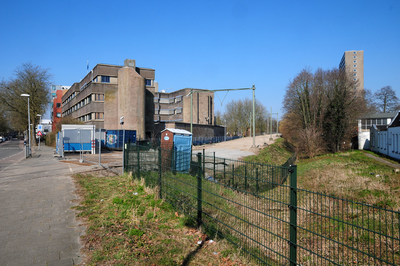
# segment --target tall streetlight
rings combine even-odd
[[[28,142],[29,140],[29,157],[31,154],[31,138],[30,123],[30,112],[29,99],[30,95],[28,94],[21,94],[22,97],[28,97],[28,123],[29,137]]]
[[[42,115],[38,114],[36,115],[41,118],[40,119],[39,125],[41,126],[41,119]],[[39,134],[39,145],[38,150],[40,150],[40,141],[41,137]],[[37,131],[39,132],[40,130]],[[37,128],[39,129],[39,127]]]

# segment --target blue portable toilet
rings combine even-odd
[[[173,169],[179,172],[189,172],[190,168],[191,155],[192,149],[192,133],[188,131],[180,129],[168,128],[161,131],[161,148],[165,150],[173,150],[172,170]]]

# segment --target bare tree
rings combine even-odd
[[[222,114],[220,110],[217,110],[215,113],[215,117],[214,122],[215,120],[215,125],[223,125],[223,121],[222,121],[223,119]]]
[[[319,68],[314,74],[308,69],[304,69],[289,83],[283,102],[285,113],[281,130],[284,136],[288,138],[289,141],[296,145],[298,150],[304,152],[310,157],[314,156],[323,148],[319,146],[322,142],[322,128],[321,126],[324,114],[323,110],[326,100],[326,85],[325,72]],[[309,145],[312,141],[316,145]]]
[[[237,100],[238,101],[233,100],[227,104],[224,115],[224,119],[226,119],[226,121],[228,132],[235,134],[245,134],[248,132],[249,128],[253,126],[253,114],[252,116],[253,108],[253,104],[251,99],[246,98],[242,100],[241,99]],[[260,132],[261,128],[261,124],[265,123],[267,113],[265,108],[257,99],[255,102],[255,113],[256,131]]]
[[[382,113],[393,112],[395,111],[398,104],[399,104],[399,100],[396,96],[396,94],[394,90],[393,90],[391,86],[385,86],[378,91],[374,93],[375,101],[379,108]]]
[[[354,90],[355,83],[347,74],[336,69],[328,70],[328,71],[320,69],[313,73],[308,69],[303,69],[288,85],[283,104],[284,106],[285,114],[280,128],[283,135],[287,140],[295,145],[298,151],[305,153],[307,156],[312,157],[323,151],[328,150],[335,152],[341,149],[343,143],[349,143],[352,135],[355,131],[357,118],[366,111],[364,95]]]
[[[50,102],[50,91],[49,89],[51,76],[48,69],[44,69],[31,63],[26,63],[15,70],[14,78],[12,78],[8,81],[2,81],[0,85],[0,104],[11,113],[12,121],[12,125],[17,129],[28,129],[30,123],[32,124],[34,129],[39,119],[37,114],[44,114]],[[29,94],[30,112],[30,121],[28,124],[28,106],[26,97],[21,97],[21,94]],[[30,139],[34,139],[34,136],[32,135]],[[32,129],[32,134],[35,132]]]
[[[378,113],[379,111],[379,109],[376,103],[375,102],[375,98],[373,93],[368,89],[364,89],[361,93],[362,93],[365,101],[366,111],[368,113]]]
[[[366,112],[364,95],[355,90],[356,84],[350,77],[348,74],[337,69],[333,69],[326,72],[328,85],[327,96],[327,103],[323,123],[324,140],[328,149],[333,152],[337,152],[341,150],[346,143],[350,144],[352,136],[357,134],[357,118]]]
[[[7,113],[9,113],[5,110],[4,105],[0,104],[0,135],[2,135],[6,133],[10,130],[9,124],[9,120],[7,118]]]

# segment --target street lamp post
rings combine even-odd
[[[30,123],[30,112],[29,99],[30,95],[28,94],[21,94],[22,97],[28,97],[28,123],[29,139],[28,137],[29,145],[29,157],[31,154],[31,138]]]
[[[40,141],[41,137],[39,134],[39,143],[38,150],[40,150]],[[39,114],[36,115],[40,117],[40,120],[39,125],[41,125],[41,115]],[[39,130],[38,131],[39,133]]]

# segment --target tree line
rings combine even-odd
[[[253,134],[253,100],[248,98],[244,98],[246,99],[233,100],[229,102],[226,106],[224,113],[218,110],[215,114],[215,123],[218,125],[223,125],[227,127],[227,134],[232,135],[249,136],[250,133]],[[278,128],[277,123],[277,118],[272,116],[272,126],[271,123],[271,117],[266,108],[259,100],[255,99],[255,130],[256,134],[272,132],[277,132]]]
[[[385,87],[373,94],[368,90],[361,88],[357,88],[358,82],[345,72],[335,68],[330,70],[317,69],[314,73],[309,69],[303,69],[289,84],[286,91],[283,102],[283,107],[285,114],[280,124],[280,130],[286,140],[295,145],[298,151],[310,157],[312,157],[323,152],[338,152],[345,148],[355,147],[358,127],[358,119],[363,115],[368,113],[385,112],[393,111],[399,108],[398,104],[398,100],[394,92],[390,86]]]

